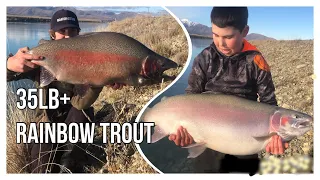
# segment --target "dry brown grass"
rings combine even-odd
[[[134,38],[142,43],[154,51],[161,55],[169,58],[181,64],[182,65],[186,62],[188,53],[188,45],[186,37],[182,29],[179,25],[174,18],[168,15],[168,16],[153,17],[151,16],[138,16],[134,18],[128,18],[121,21],[116,21],[108,24],[106,28],[97,29],[97,31],[111,31],[116,32],[123,33]]]
[[[6,146],[7,158],[7,173],[17,173],[21,171],[22,173],[26,173],[28,169],[21,170],[26,164],[28,161],[28,153],[27,146],[26,146],[22,144],[16,144],[16,123],[18,122],[22,122],[29,123],[31,115],[30,111],[22,110],[18,110],[16,107],[15,101],[13,93],[8,90],[7,91],[7,142]]]
[[[7,160],[7,173],[13,174],[22,173],[31,173],[35,171],[29,165],[31,164],[30,151],[30,145],[21,143],[19,144],[16,143],[16,123],[21,122],[25,123],[28,128],[30,124],[35,117],[34,112],[29,109],[19,110],[16,106],[17,99],[14,93],[9,89],[7,89],[7,142],[6,146]],[[52,157],[56,155],[56,151],[54,150],[47,152]],[[37,167],[44,166],[49,167],[54,163],[48,162],[46,164],[40,165]],[[54,164],[59,166],[65,170],[66,172],[70,172],[70,170],[64,167],[59,164]],[[27,130],[26,134],[28,134],[28,130]]]

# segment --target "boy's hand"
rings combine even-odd
[[[281,137],[277,135],[274,135],[271,140],[266,147],[266,152],[268,152],[276,155],[281,154],[283,154],[285,149],[288,148],[289,144],[287,143],[283,143]]]
[[[29,50],[28,47],[23,47],[25,48],[20,48],[14,56],[8,58],[7,64],[7,68],[12,71],[20,73],[26,72],[38,67],[37,65],[31,62],[31,60],[40,60],[44,59],[43,57],[30,54],[25,53]]]
[[[186,129],[181,126],[178,129],[176,134],[172,134],[169,136],[169,140],[174,142],[177,146],[187,146],[193,143],[193,137],[188,133]]]

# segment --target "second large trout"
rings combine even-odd
[[[302,135],[311,129],[312,117],[306,114],[292,110],[257,102],[234,96],[218,94],[189,94],[170,97],[163,100],[150,109],[146,110],[143,114],[141,119],[146,122],[155,122],[155,131],[152,137],[153,143],[170,134],[175,134],[179,126],[183,126],[194,139],[196,143],[187,147],[189,150],[189,157],[196,157],[202,153],[206,148],[209,148],[226,154],[237,155],[249,155],[258,153],[264,149],[270,140],[271,136],[277,134],[282,137],[284,141],[289,141],[298,136]]]

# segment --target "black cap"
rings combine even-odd
[[[51,29],[56,32],[57,31],[62,30],[60,29],[72,27],[77,28],[80,30],[78,19],[75,13],[74,13],[71,11],[62,9],[57,11],[53,14],[53,15],[51,19]]]

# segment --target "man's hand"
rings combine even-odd
[[[119,83],[113,83],[115,84],[110,84],[106,86],[108,87],[110,87],[114,90],[120,89],[118,90],[122,89],[123,86],[125,86],[125,84]]]
[[[289,144],[287,143],[283,143],[281,137],[277,135],[273,135],[271,140],[266,147],[266,152],[271,153],[276,155],[281,154],[283,154],[285,149],[288,148]]]
[[[169,136],[169,140],[174,142],[177,146],[187,146],[193,143],[193,137],[188,133],[186,129],[181,126],[178,129],[176,134],[172,134]]]
[[[20,48],[14,56],[8,58],[7,64],[7,68],[12,71],[20,73],[29,71],[39,66],[29,61],[34,60],[40,60],[44,59],[43,57],[30,54],[25,53],[29,50],[28,47],[23,47],[25,48]]]

